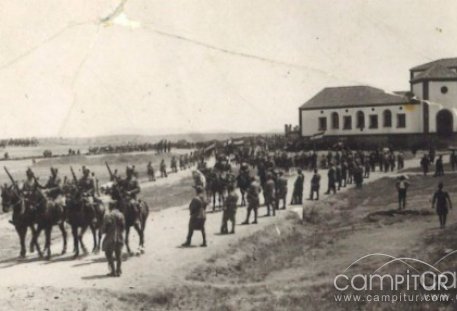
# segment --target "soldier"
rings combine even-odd
[[[149,161],[147,167],[147,174],[150,182],[151,181],[156,181],[155,175],[155,171],[152,165],[152,163],[153,162]]]
[[[137,194],[139,194],[141,190],[138,181],[135,176],[135,172],[132,166],[128,165],[126,168],[126,177],[118,182],[119,188],[120,186],[121,194],[125,197],[121,198],[125,201],[124,202],[136,208],[137,213],[139,213],[139,208],[137,202]]]
[[[402,152],[399,152],[397,156],[398,170],[400,170],[404,168],[404,156]]]
[[[39,198],[38,189],[43,188],[38,182],[33,172],[29,167],[26,172],[26,179],[24,182],[22,186],[22,192],[25,198],[31,203],[29,206],[33,212],[37,209],[36,208],[35,204]]]
[[[286,177],[285,178],[284,173],[285,172],[281,171],[279,173],[279,177],[277,181],[278,187],[277,197],[276,204],[277,209],[279,209],[279,204],[281,200],[283,201],[283,205],[282,209],[286,209],[286,204],[288,189],[288,181]]]
[[[346,161],[347,160],[344,160],[341,165],[341,187],[346,187],[347,183],[348,169],[348,165]]]
[[[450,154],[450,158],[449,158],[452,170],[455,171],[457,163],[457,155],[455,151],[456,150],[452,150],[452,153]]]
[[[177,165],[177,161],[175,156],[173,156],[171,160],[171,162],[170,166],[172,170],[172,172],[176,173],[178,172]]]
[[[184,170],[185,168],[185,163],[183,155],[180,155],[179,158],[179,168],[180,170]]]
[[[336,172],[333,164],[330,164],[330,167],[328,171],[328,189],[326,193],[326,194],[330,194],[330,191],[332,191],[335,195],[336,191]]]
[[[160,168],[161,176],[162,178],[166,177],[164,178],[168,177],[167,174],[166,169],[166,165],[164,159],[162,159],[160,164]]]
[[[363,170],[362,166],[358,163],[356,163],[354,169],[354,182],[356,186],[356,188],[362,188],[363,180]]]
[[[436,160],[435,167],[435,172],[434,176],[436,177],[438,176],[442,176],[444,175],[444,171],[442,155],[439,155],[438,159]]]
[[[368,158],[366,158],[364,162],[364,171],[363,178],[369,178],[370,174],[370,172],[371,166],[370,166]]]
[[[275,215],[276,206],[275,187],[275,183],[273,179],[272,173],[268,173],[267,176],[267,180],[264,187],[264,193],[265,205],[267,209],[267,213],[266,216],[270,216],[271,214],[271,210],[274,217]]]
[[[425,154],[424,154],[420,162],[420,164],[422,168],[424,176],[426,176],[428,172],[429,168],[429,159],[427,155]]]
[[[202,232],[203,244],[202,242],[201,247],[207,247],[205,228],[206,214],[206,209],[207,203],[203,193],[203,188],[200,186],[195,187],[196,192],[196,196],[192,200],[189,206],[190,214],[190,218],[187,237],[186,242],[182,244],[182,247],[189,247],[191,244],[192,235],[194,230],[198,230]]]
[[[320,182],[321,177],[319,173],[318,175],[318,170],[316,169],[314,169],[314,173],[312,179],[311,177],[311,182],[310,195],[309,200],[313,200],[314,198],[314,193],[316,193],[316,200],[319,200],[319,196]]]
[[[342,185],[342,168],[340,163],[338,162],[337,161],[336,170],[335,168],[336,183],[338,187],[337,190],[339,191],[341,189]]]
[[[222,224],[221,229],[221,234],[226,234],[228,233],[228,229],[227,222],[230,221],[232,225],[232,229],[230,233],[233,234],[235,233],[235,226],[236,218],[237,204],[239,197],[237,193],[236,194],[235,189],[233,185],[229,185],[228,188],[228,194],[226,198],[224,203]]]
[[[117,204],[110,204],[110,209],[109,213],[105,214],[103,220],[102,231],[105,235],[102,245],[102,248],[108,261],[109,266],[110,270],[109,276],[115,276],[119,277],[122,273],[121,266],[122,260],[121,256],[124,243],[123,234],[125,227],[125,220],[124,216],[117,208]],[[114,260],[117,264],[115,266]],[[114,253],[115,261],[113,255]]]
[[[443,191],[443,184],[441,181],[438,186],[438,189],[434,194],[432,202],[432,209],[434,209],[436,204],[436,210],[439,217],[440,226],[441,230],[445,228],[447,213],[448,215],[448,206],[451,210],[452,208],[452,203],[449,195],[448,192]]]
[[[60,177],[58,175],[58,169],[56,168],[50,167],[51,175],[48,180],[45,186],[44,187],[46,190],[47,196],[51,199],[55,201],[60,197],[63,201],[62,192],[62,185]]]
[[[406,178],[403,174],[402,176],[400,176],[396,184],[396,186],[398,193],[399,210],[405,209],[406,205],[407,190],[409,186],[409,184],[406,180]]]
[[[93,198],[95,194],[95,183],[93,179],[90,174],[90,170],[84,166],[83,165],[82,172],[83,170],[83,175],[78,182],[79,189],[82,193],[82,195],[87,197],[89,198]]]
[[[296,204],[301,205],[303,202],[303,190],[305,179],[301,169],[297,170],[298,175],[294,183],[294,187],[291,204],[292,205]]]
[[[249,224],[249,220],[251,212],[252,210],[254,213],[254,220],[251,224],[257,224],[257,216],[259,204],[259,195],[261,191],[260,185],[257,182],[255,177],[252,177],[250,186],[247,193],[247,199],[248,203],[246,220],[241,224]]]

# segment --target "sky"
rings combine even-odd
[[[119,134],[135,134],[152,135],[193,132],[250,132],[281,131],[285,123],[296,125],[298,121],[298,107],[324,87],[350,85],[370,85],[390,91],[408,90],[409,68],[433,60],[446,57],[457,57],[457,24],[454,16],[457,11],[457,1],[393,0],[267,0],[86,0],[72,1],[50,0],[31,1],[1,0],[0,5],[0,108],[0,137],[80,137]]]

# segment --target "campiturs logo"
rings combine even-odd
[[[335,276],[333,284],[337,292],[334,297],[336,302],[362,302],[366,303],[375,302],[445,302],[457,300],[451,296],[451,290],[457,289],[457,271],[442,271],[438,268],[443,261],[450,256],[457,253],[456,249],[432,264],[426,262],[415,258],[403,257],[395,257],[390,255],[379,253],[369,254],[358,259],[348,266],[342,273]],[[381,259],[382,263],[375,270],[368,273],[357,273],[356,266],[370,259]]]

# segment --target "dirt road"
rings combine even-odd
[[[146,230],[146,254],[130,257],[122,263],[124,274],[119,278],[109,278],[105,276],[108,269],[103,254],[92,254],[73,261],[72,254],[54,257],[49,261],[39,260],[33,255],[24,260],[10,259],[0,263],[1,278],[0,285],[1,291],[0,302],[17,304],[21,302],[32,310],[39,309],[60,310],[72,307],[76,297],[82,298],[79,290],[106,290],[118,293],[139,294],[155,294],[163,288],[186,284],[185,276],[195,267],[212,256],[222,253],[231,245],[271,224],[277,223],[292,211],[301,214],[302,207],[294,207],[286,211],[281,211],[277,217],[260,217],[258,225],[237,226],[236,235],[218,235],[222,213],[208,213],[207,226],[208,248],[194,247],[184,249],[179,247],[184,241],[187,232],[188,216],[187,206],[178,206],[150,214]],[[28,292],[38,296],[45,289],[51,293],[64,291],[66,298],[62,297],[51,306],[27,298]],[[177,182],[186,174],[191,172],[187,170],[158,181],[157,183]],[[93,302],[81,309],[89,310],[98,305],[94,303],[105,295],[83,298]],[[3,216],[0,222],[0,232],[13,229]],[[307,172],[305,178],[305,198],[309,192],[309,182],[312,174]],[[237,218],[238,224],[245,219],[245,208],[239,208]],[[130,245],[135,251],[138,239],[135,232],[132,232]],[[200,245],[201,239],[199,232],[194,232],[193,245]],[[61,247],[60,242],[53,242],[53,254],[59,254]],[[387,174],[373,173],[368,182],[373,181]],[[293,185],[294,175],[289,177],[289,203]],[[327,180],[324,172],[322,172],[322,188],[325,192]],[[91,236],[86,235],[87,245],[92,246]],[[260,208],[259,215],[265,215],[265,208]],[[276,227],[276,232],[279,236],[282,232]],[[306,200],[305,205],[314,204]],[[69,250],[73,247],[70,241]],[[327,199],[323,194],[322,199]],[[18,302],[17,297],[22,297]]]

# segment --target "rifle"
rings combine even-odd
[[[117,178],[116,177],[111,170],[111,169],[108,163],[105,160],[105,164],[109,173],[110,177],[110,180],[116,181]]]
[[[22,195],[22,191],[19,188],[17,184],[12,176],[6,167],[5,165],[4,168],[4,169],[8,176],[10,180],[11,181],[13,186],[18,193],[18,194]]]
[[[75,173],[72,167],[70,165],[70,168],[74,182],[75,182],[75,186],[78,187],[78,181]]]

